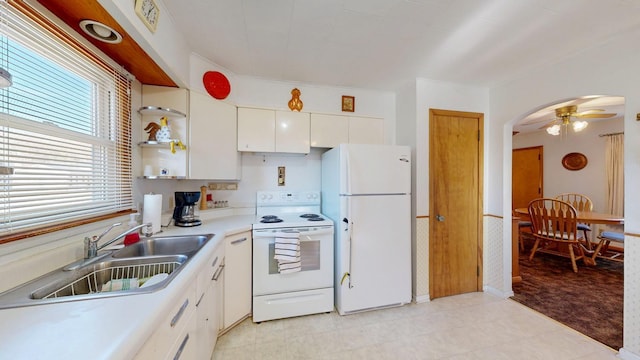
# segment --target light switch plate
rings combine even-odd
[[[279,166],[278,169],[278,178],[277,183],[278,181],[278,186],[285,186],[285,167],[283,166]]]

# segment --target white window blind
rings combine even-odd
[[[130,82],[126,75],[106,64],[23,3],[0,0],[0,66],[13,74],[13,85],[0,90],[0,170],[0,209],[0,243],[3,236],[56,226],[130,210],[132,205]]]

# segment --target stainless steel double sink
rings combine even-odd
[[[193,257],[215,234],[205,234],[203,235],[172,236],[145,238],[134,244],[98,256],[97,258],[75,264],[70,271],[61,268],[0,294],[0,309],[72,301],[140,294],[154,292],[167,286]]]

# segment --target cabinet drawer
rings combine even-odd
[[[195,295],[195,283],[192,283],[182,291],[177,292],[181,295],[176,297],[170,310],[164,315],[164,319],[156,332],[155,338],[157,342],[157,346],[162,347],[166,346],[165,350],[159,353],[164,354],[169,350],[169,346],[173,344],[186,326],[189,318],[195,311],[196,296]]]
[[[170,360],[190,360],[196,358],[197,350],[196,343],[197,339],[196,332],[197,324],[195,312],[191,312],[188,318],[184,319],[185,325],[179,333],[173,345],[166,355],[165,359]]]
[[[196,303],[199,302],[201,297],[208,288],[209,287],[214,275],[218,270],[220,266],[223,266],[224,254],[224,246],[221,241],[221,243],[217,245],[217,249],[213,255],[209,259],[207,263],[206,267],[202,268],[197,278],[197,282],[196,293],[197,294]]]

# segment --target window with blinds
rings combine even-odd
[[[0,243],[39,233],[50,231],[130,210],[133,206],[132,192],[131,147],[130,81],[126,75],[108,65],[23,2],[0,0],[0,67],[12,73],[13,85],[0,90]]]

